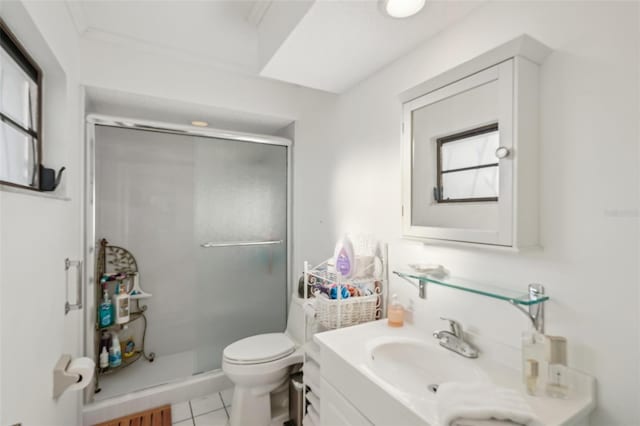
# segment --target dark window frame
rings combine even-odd
[[[26,129],[21,125],[0,111],[0,121],[5,123],[32,137],[36,140],[34,167],[32,178],[32,185],[24,185],[8,181],[0,180],[0,184],[15,187],[39,191],[40,171],[42,160],[42,139],[43,135],[42,124],[42,114],[43,74],[41,69],[36,62],[24,47],[2,19],[0,19],[0,49],[3,49],[23,70],[26,74],[34,80],[37,86],[38,99],[36,108],[38,117],[36,127],[37,131]]]
[[[442,174],[492,167],[499,167],[499,162],[448,170],[442,171],[442,146],[447,143],[456,141],[470,137],[498,131],[499,127],[498,122],[442,137],[436,140],[437,148],[437,186],[434,190],[434,200],[439,204],[478,202],[497,202],[500,197],[477,197],[473,198],[447,199],[442,199],[443,191]]]

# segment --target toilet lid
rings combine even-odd
[[[223,354],[225,359],[232,363],[245,364],[252,363],[262,363],[271,361],[282,358],[294,352],[295,346],[293,342],[289,337],[282,333],[267,333],[253,336],[239,340],[228,346],[224,350]]]

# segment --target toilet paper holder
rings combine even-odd
[[[53,396],[56,400],[66,389],[82,380],[82,375],[67,372],[67,369],[72,359],[71,355],[67,354],[63,354],[55,365],[53,373]]]

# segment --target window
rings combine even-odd
[[[498,124],[496,123],[466,131],[439,138],[437,140],[437,186],[434,190],[434,199],[439,203],[498,201],[499,193],[499,164],[495,154],[499,144]]]
[[[0,183],[37,189],[39,178],[38,174],[41,154],[41,86],[42,76],[40,70],[2,21],[0,21]]]

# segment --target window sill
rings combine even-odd
[[[0,192],[16,193],[17,194],[25,195],[42,198],[52,199],[64,201],[71,201],[71,198],[57,191],[46,192],[16,187],[8,185],[0,184]]]

